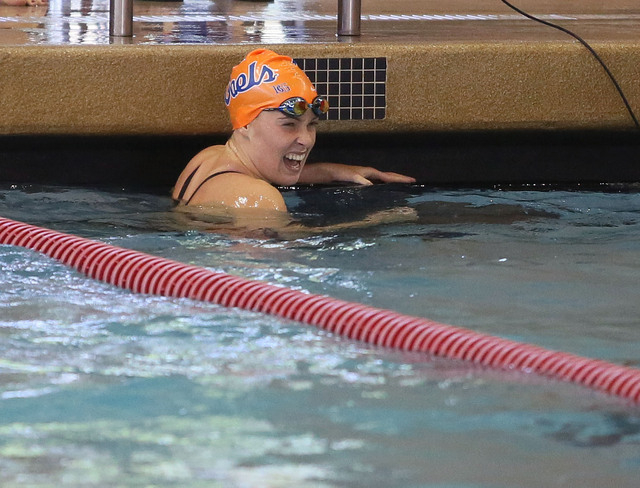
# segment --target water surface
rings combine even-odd
[[[138,295],[90,279],[36,252],[0,245],[0,477],[3,487],[105,486],[272,487],[635,487],[640,473],[640,418],[637,407],[588,389],[518,373],[488,371],[464,363],[381,349],[332,336],[315,328],[272,317],[188,300]],[[419,222],[384,225],[338,233],[316,233],[294,240],[233,236],[190,228],[174,215],[168,196],[129,191],[4,185],[0,190],[0,215],[215,270],[393,310],[556,349],[638,367],[640,339],[640,198],[636,192],[449,190],[396,186],[360,189],[345,187],[289,191],[285,196],[296,217],[312,225],[332,223],[386,208],[409,206],[419,213]]]

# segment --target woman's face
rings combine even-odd
[[[288,116],[278,111],[264,111],[246,127],[246,134],[249,144],[245,147],[245,151],[262,178],[271,183],[279,185],[291,185],[297,183],[304,165],[316,139],[316,128],[318,119],[312,110],[307,110],[304,114],[298,117]]]

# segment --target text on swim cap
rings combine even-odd
[[[241,73],[235,78],[230,81],[225,92],[225,102],[228,106],[232,98],[236,98],[240,94],[248,91],[251,89],[264,83],[273,83],[278,77],[278,73],[266,65],[262,65],[258,70],[257,66],[257,62],[253,62],[249,65],[247,73]]]
[[[286,83],[282,83],[273,87],[274,91],[278,94],[281,94],[286,93],[291,91],[291,87]]]

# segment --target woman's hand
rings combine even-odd
[[[413,183],[417,180],[411,177],[392,172],[383,172],[371,167],[340,164],[336,163],[311,163],[304,166],[298,182],[302,184],[324,183],[341,182],[354,183],[362,185],[372,185],[374,181],[386,183]]]

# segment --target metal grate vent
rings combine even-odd
[[[304,70],[314,84],[319,94],[327,97],[330,105],[326,120],[373,120],[384,119],[386,115],[386,86],[387,60],[384,56],[376,58],[303,58],[294,60],[299,67]]]

